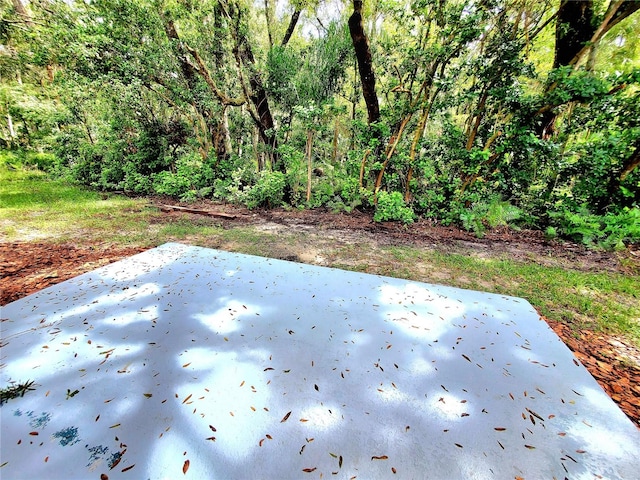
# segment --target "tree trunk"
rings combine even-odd
[[[253,148],[255,153],[258,170],[259,171],[265,170],[265,153],[258,148],[259,143],[260,139],[260,128],[256,125],[254,129],[253,140]]]
[[[334,128],[332,144],[332,164],[336,162],[338,155],[338,150],[339,128],[339,123],[337,115],[334,122]]]
[[[18,15],[20,16],[27,26],[32,27],[34,26],[31,16],[21,0],[12,0],[13,7]]]
[[[226,160],[230,157],[232,149],[228,121],[228,106],[223,106],[220,120],[213,127],[212,136],[214,139],[214,145],[216,153],[216,158],[218,162]]]
[[[593,0],[578,1],[562,0],[558,12],[556,23],[556,39],[554,60],[552,68],[569,65],[570,62],[592,37],[595,32],[595,28],[593,25]]]
[[[269,48],[272,48],[273,46],[272,25],[272,21],[271,8],[269,4],[269,0],[264,0],[266,27],[268,35],[269,44]]]
[[[573,0],[562,0],[558,10],[556,24],[556,41],[553,68],[568,66],[576,67],[586,55],[593,56],[593,50],[597,44],[608,31],[623,20],[640,9],[640,1],[634,0],[612,0],[609,5],[602,19],[596,24],[592,0],[577,1]],[[539,118],[536,131],[539,137],[543,138],[553,135],[555,128],[556,114],[553,109],[555,105],[547,105],[537,111]],[[548,93],[555,88],[557,84],[549,84],[545,93]],[[590,58],[589,62],[593,63],[595,58]]]
[[[620,169],[613,172],[609,180],[607,189],[608,193],[608,198],[612,199],[619,196],[622,183],[630,174],[640,166],[640,137],[632,144],[633,150],[631,153],[624,161]],[[627,200],[619,203],[631,207],[637,200],[638,193],[636,193],[635,197],[624,199]],[[602,214],[605,213],[606,207],[609,205],[604,204],[602,205],[598,205],[598,213]]]
[[[246,101],[243,97],[237,98],[231,98],[220,90],[211,75],[204,62],[197,51],[182,42],[172,19],[163,18],[165,33],[172,43],[180,68],[188,90],[192,97],[190,103],[207,126],[208,133],[210,137],[203,146],[202,156],[207,157],[210,144],[214,146],[218,161],[226,158],[231,154],[228,130],[226,123],[227,109],[229,105],[240,106]],[[206,106],[209,101],[202,101],[197,82],[200,77],[204,80],[215,97],[222,105],[222,117],[216,121],[210,108]],[[222,63],[222,59],[218,50],[215,55],[216,62]],[[188,57],[188,53],[196,61],[197,65],[192,64]]]
[[[282,41],[281,44],[282,47],[285,47],[289,41],[293,33],[300,16],[301,10],[296,9],[293,13],[289,24]]]
[[[12,148],[17,135],[16,134],[15,129],[14,131],[13,120],[11,115],[7,110],[7,121],[9,133],[9,147]]]
[[[378,100],[376,92],[376,82],[372,64],[371,53],[368,40],[363,26],[362,15],[363,0],[353,0],[354,11],[348,20],[348,24],[358,64],[364,99],[367,107],[369,124],[378,122],[380,118],[380,113]]]
[[[312,154],[313,134],[313,130],[309,129],[307,133],[306,151],[307,161],[307,182],[306,201],[310,203],[311,195],[312,168]]]
[[[259,131],[260,140],[267,146],[269,155],[274,170],[286,173],[285,165],[281,162],[280,157],[277,151],[278,143],[273,116],[269,104],[267,95],[262,83],[261,77],[255,67],[255,60],[250,46],[246,37],[243,36],[238,39],[238,45],[236,49],[236,53],[249,72],[249,87],[248,96],[255,108],[255,113],[254,120]]]
[[[634,144],[635,149],[628,158],[624,161],[622,169],[618,177],[619,182],[624,181],[628,175],[640,166],[640,139],[637,139]]]
[[[187,53],[180,40],[177,30],[173,21],[162,16],[165,32],[168,39],[172,42],[172,46],[179,64],[181,73],[186,83],[188,91],[191,96],[189,100],[198,118],[194,118],[194,131],[201,131],[199,151],[203,159],[207,158],[211,144],[217,145],[217,142],[211,133],[210,128],[207,124],[207,119],[211,116],[209,110],[204,106],[204,102],[199,102],[196,98],[198,72],[192,63],[188,60]]]
[[[554,69],[564,66],[568,66],[574,58],[592,38],[595,31],[593,24],[593,0],[578,1],[562,0],[558,10],[556,22],[555,47],[554,59],[552,67]],[[557,115],[551,108],[541,113],[537,124],[536,133],[541,138],[552,137],[555,132],[555,124]],[[547,93],[552,86],[548,85]]]

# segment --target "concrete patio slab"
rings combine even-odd
[[[34,390],[1,406],[0,478],[6,479],[196,479],[380,478],[451,479],[639,479],[640,433],[527,302],[522,299],[175,244],[167,244],[62,283],[15,302],[1,309],[1,383],[35,381]]]

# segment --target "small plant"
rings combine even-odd
[[[558,234],[557,230],[556,228],[552,226],[548,226],[545,230],[545,237],[548,239],[552,239],[557,238]]]
[[[474,209],[465,210],[460,213],[460,220],[464,229],[468,231],[473,231],[477,238],[483,238],[485,231],[485,226],[482,221],[482,219],[476,208],[472,208]]]
[[[35,388],[32,388],[35,383],[34,381],[27,381],[23,383],[18,383],[12,382],[12,384],[0,390],[0,406],[7,402],[8,400],[17,398],[22,397],[29,391],[35,390]]]
[[[414,213],[412,209],[406,205],[401,193],[396,191],[389,193],[381,190],[378,194],[376,207],[373,219],[375,222],[390,221],[400,221],[406,224],[412,223],[414,220]]]
[[[512,222],[521,218],[522,212],[519,208],[497,197],[493,197],[486,202],[480,202],[476,203],[469,209],[463,210],[460,214],[460,220],[464,228],[468,231],[473,231],[477,237],[481,238],[484,234],[487,227],[494,228],[501,226],[515,228]]]
[[[522,214],[520,209],[506,201],[496,200],[490,202],[485,216],[485,220],[491,229],[501,226],[509,226],[514,229],[513,223],[521,218]]]
[[[252,209],[258,207],[265,207],[272,208],[280,206],[283,202],[286,183],[286,179],[284,174],[280,172],[270,172],[264,171],[259,173],[257,182],[246,191],[245,203],[248,208]]]

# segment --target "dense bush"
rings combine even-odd
[[[263,171],[258,174],[256,183],[245,190],[242,197],[246,206],[250,209],[260,207],[274,208],[282,205],[285,193],[286,182],[286,178],[284,174],[280,172]]]
[[[586,206],[581,206],[575,211],[563,210],[549,214],[557,227],[552,227],[563,236],[589,246],[596,246],[609,249],[623,249],[626,243],[640,243],[640,208],[626,208],[618,213],[608,213],[604,215],[597,215],[590,212]]]
[[[375,211],[373,219],[377,222],[388,221],[400,221],[406,224],[414,222],[414,214],[411,208],[406,205],[402,196],[402,194],[397,191],[393,192],[379,191],[377,197],[377,202],[375,207]]]

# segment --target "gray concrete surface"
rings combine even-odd
[[[33,379],[36,389],[1,406],[1,478],[120,479],[173,479],[177,478],[226,479],[350,478],[465,479],[640,478],[637,456],[640,451],[640,433],[527,302],[522,299],[173,244],[167,244],[33,294],[2,308],[1,386]]]

